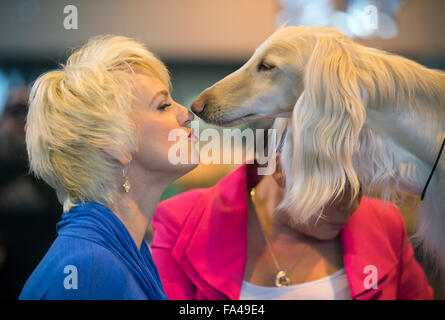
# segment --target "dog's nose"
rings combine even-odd
[[[204,99],[199,98],[193,102],[191,106],[191,110],[197,115],[198,115],[203,112],[203,111],[206,106]]]

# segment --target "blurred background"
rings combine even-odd
[[[432,68],[445,69],[445,41],[443,35],[445,28],[445,1],[437,0],[197,0],[0,0],[0,299],[16,299],[24,283],[56,237],[55,226],[62,211],[53,191],[44,183],[27,174],[28,170],[23,131],[27,109],[28,86],[42,73],[63,63],[72,50],[84,44],[90,37],[102,34],[117,34],[132,37],[143,42],[165,62],[171,73],[174,99],[188,108],[201,91],[238,68],[250,57],[256,47],[285,22],[290,25],[311,25],[335,27],[358,42],[405,56]],[[188,189],[213,185],[237,165],[200,165],[197,169],[168,187],[163,196],[167,198]],[[401,208],[410,234],[415,231],[415,213],[419,200],[409,196]],[[434,287],[435,283],[427,262],[422,263]],[[254,123],[255,127],[267,128],[270,123]],[[445,295],[436,288],[437,299]],[[204,123],[200,123],[200,130],[210,126]]]

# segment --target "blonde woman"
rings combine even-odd
[[[38,78],[32,89],[26,127],[26,139],[31,171],[54,188],[64,209],[61,220],[57,225],[58,237],[23,288],[19,299],[166,299],[156,267],[143,237],[159,199],[166,186],[193,168],[193,164],[172,165],[168,158],[169,149],[173,144],[186,143],[190,151],[192,135],[186,125],[194,118],[187,109],[172,100],[169,92],[170,80],[166,67],[140,43],[128,38],[117,36],[105,36],[90,40],[85,46],[70,56],[66,64],[62,69],[49,72]],[[174,129],[184,130],[185,139],[169,142],[168,135]]]

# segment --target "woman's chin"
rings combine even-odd
[[[314,232],[311,236],[316,239],[322,241],[326,241],[335,239],[339,235],[340,231],[341,230],[335,229],[330,229],[328,230],[321,230],[318,232]]]
[[[173,173],[174,171],[175,175],[175,180],[183,176],[188,173],[194,169],[198,166],[198,163],[193,163],[189,162],[184,164],[179,164],[173,165],[172,172]]]

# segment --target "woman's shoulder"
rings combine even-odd
[[[90,299],[95,297],[105,296],[109,297],[119,288],[124,288],[127,281],[126,269],[122,261],[109,250],[94,242],[81,238],[65,236],[58,236],[44,257],[28,279],[20,295],[20,299]],[[96,285],[100,282],[100,286]]]
[[[48,252],[42,262],[44,261],[48,264],[58,265],[62,266],[70,263],[74,264],[75,263],[81,266],[89,267],[88,271],[94,271],[97,263],[100,261],[104,261],[112,263],[117,266],[122,265],[122,261],[111,250],[96,242],[82,237],[59,235],[56,239]]]
[[[363,197],[359,207],[357,210],[352,216],[347,226],[350,228],[360,228],[362,231],[367,230],[375,236],[378,235],[383,236],[389,240],[394,248],[401,245],[407,236],[406,227],[404,219],[398,208],[392,202],[370,197]]]
[[[403,218],[398,208],[392,202],[370,197],[363,197],[361,201],[360,205],[357,211],[360,212],[362,219],[373,220],[377,219],[379,222],[394,228],[400,228],[403,224]]]

